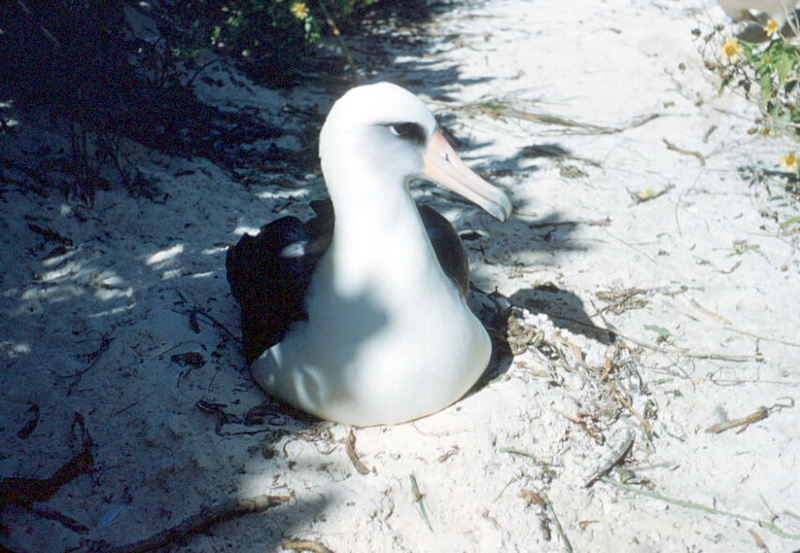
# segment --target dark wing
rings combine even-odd
[[[469,292],[469,269],[468,258],[459,236],[447,219],[429,206],[423,205],[417,207],[438,260],[446,275],[452,279],[458,287],[465,299]]]
[[[312,202],[312,207],[318,215],[305,224],[295,217],[285,217],[264,225],[256,236],[244,235],[235,246],[229,248],[226,258],[227,277],[233,295],[241,307],[241,324],[244,356],[249,365],[267,349],[283,339],[291,323],[307,318],[304,301],[306,292],[319,259],[329,247],[333,226],[333,213],[329,202]]]
[[[304,224],[297,217],[285,217],[264,225],[256,236],[244,235],[235,246],[229,248],[226,258],[227,277],[233,295],[241,307],[241,324],[244,356],[249,365],[266,350],[283,339],[291,323],[308,318],[305,308],[305,295],[318,261],[330,245],[334,223],[334,213],[330,200],[310,202],[316,216]],[[468,259],[458,234],[444,217],[428,206],[417,206],[437,258],[446,275],[452,279],[466,298],[469,290],[469,274]]]

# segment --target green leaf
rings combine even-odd
[[[798,215],[790,218],[780,223],[779,228],[784,229],[794,224],[800,224],[800,215]]]
[[[779,85],[786,81],[787,77],[788,77],[793,65],[793,58],[789,52],[782,52],[780,56],[775,61],[774,66],[778,76],[778,81]]]
[[[668,338],[672,336],[671,332],[667,329],[656,325],[644,325],[644,329],[656,332],[661,338]]]
[[[767,72],[763,72],[760,76],[759,82],[761,90],[761,96],[762,102],[766,104],[772,96],[774,90],[773,85],[772,78],[771,74]]]

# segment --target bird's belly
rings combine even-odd
[[[475,383],[487,366],[491,355],[491,341],[482,325],[458,297],[457,304],[431,306],[422,312],[405,310],[402,314],[391,314],[363,303],[357,309],[333,311],[338,317],[312,318],[296,327],[284,341],[267,351],[252,367],[254,377],[266,391],[302,409],[327,419],[361,426],[404,422],[436,412],[457,400]]]

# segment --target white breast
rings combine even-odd
[[[328,419],[355,425],[368,425],[403,422],[438,411],[460,398],[485,370],[491,355],[491,342],[482,324],[471,312],[454,284],[444,274],[426,237],[413,241],[415,230],[399,228],[381,237],[376,251],[332,249],[321,261],[309,291],[307,302],[309,319],[296,325],[288,337],[266,352],[252,367],[254,377],[264,389],[304,410]],[[360,263],[353,259],[354,255],[369,262]]]

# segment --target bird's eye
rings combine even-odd
[[[424,145],[426,140],[424,129],[419,124],[411,122],[390,123],[389,127],[392,133],[403,139],[419,145]]]

